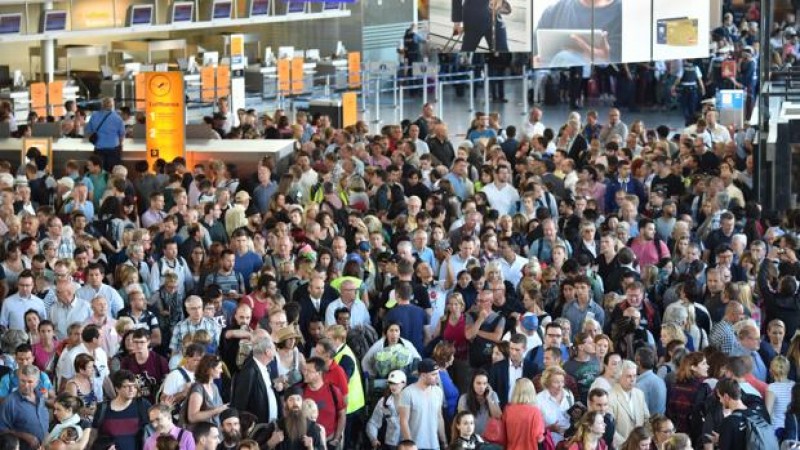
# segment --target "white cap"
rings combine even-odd
[[[388,383],[396,384],[405,383],[407,382],[407,378],[405,373],[401,370],[394,370],[389,374],[387,379]]]

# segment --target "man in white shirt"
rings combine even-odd
[[[492,208],[498,211],[499,215],[512,214],[517,210],[518,203],[520,199],[517,189],[508,183],[510,175],[510,169],[508,165],[502,164],[496,168],[494,181],[485,186],[483,190],[487,197],[489,203]]]
[[[105,273],[103,266],[98,263],[93,263],[88,266],[86,273],[86,284],[76,292],[77,297],[89,302],[99,295],[104,297],[108,301],[109,309],[109,316],[112,318],[117,317],[119,312],[123,309],[124,303],[117,290],[102,282]]]
[[[355,284],[352,280],[344,280],[340,287],[340,298],[331,303],[326,309],[325,318],[325,324],[328,326],[336,324],[335,315],[336,310],[343,307],[347,308],[350,312],[350,323],[352,327],[362,326],[370,324],[370,315],[366,305],[358,298],[358,290]]]
[[[726,144],[732,140],[729,130],[724,126],[717,123],[718,116],[718,112],[714,110],[710,110],[705,113],[706,124],[707,124],[706,128],[710,135],[714,144],[721,143]]]
[[[188,395],[191,386],[195,379],[195,371],[200,361],[205,354],[205,348],[200,344],[195,343],[187,346],[183,351],[184,363],[181,367],[171,371],[166,377],[162,386],[162,401],[166,398],[172,400],[172,404],[180,404]]]
[[[416,148],[416,155],[419,156],[430,153],[429,147],[427,143],[423,140],[419,138],[420,132],[419,125],[413,122],[409,127],[408,134],[409,140],[415,144]]]
[[[530,110],[528,121],[523,125],[523,131],[526,137],[530,140],[534,136],[543,136],[545,129],[545,125],[541,121],[543,114],[541,108],[535,107]]]
[[[110,372],[108,364],[108,357],[106,353],[102,348],[100,344],[101,337],[99,328],[95,325],[90,324],[85,326],[81,334],[82,343],[64,354],[60,357],[56,370],[57,378],[62,381],[69,380],[75,376],[74,363],[76,357],[81,354],[88,354],[94,358],[95,369],[101,378],[109,376]]]
[[[520,256],[518,246],[512,242],[511,238],[507,237],[501,238],[499,247],[501,256],[498,260],[504,280],[509,281],[516,288],[521,280],[522,276],[522,270],[528,262],[528,259]]]
[[[47,316],[43,300],[36,296],[32,295],[34,284],[34,278],[31,270],[25,270],[20,273],[17,284],[18,292],[4,300],[0,312],[0,326],[7,329],[26,331],[25,315],[28,310],[34,310],[39,314],[41,319],[46,319]]]
[[[48,312],[51,321],[53,322],[57,339],[62,340],[66,338],[68,334],[68,328],[73,323],[83,323],[92,316],[92,313],[89,302],[82,300],[75,295],[76,289],[75,285],[70,278],[57,278],[55,289],[55,301]]]

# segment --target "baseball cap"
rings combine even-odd
[[[418,366],[418,371],[420,374],[433,372],[439,370],[438,365],[433,359],[427,358],[421,361]]]
[[[371,249],[371,245],[366,241],[361,241],[358,245],[358,250],[364,252],[369,252]]]
[[[387,381],[391,384],[399,384],[407,382],[407,378],[405,373],[401,370],[393,370],[388,376]]]
[[[538,317],[534,314],[528,313],[523,316],[522,322],[522,326],[525,330],[529,331],[533,331],[537,329],[539,324]]]
[[[63,185],[69,189],[73,189],[74,187],[74,181],[71,177],[64,176],[58,180],[57,184]]]
[[[240,191],[235,194],[235,201],[240,201],[247,200],[251,199],[251,196],[245,191]]]
[[[355,253],[350,253],[352,254],[349,254],[346,261],[348,262],[352,261],[356,261],[359,265],[365,264],[363,259],[359,254]]]

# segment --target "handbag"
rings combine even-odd
[[[506,444],[506,436],[505,425],[502,419],[490,418],[488,420],[482,436],[485,441],[503,446]]]
[[[99,124],[97,129],[93,133],[89,135],[89,141],[95,146],[98,140],[98,133],[104,123],[113,112],[109,112]]]
[[[491,0],[490,6],[496,14],[504,15],[508,15],[512,13],[512,8],[508,0]]]
[[[780,450],[800,450],[800,430],[798,430],[798,422],[796,414],[792,413],[792,417],[795,425],[795,434],[794,439],[786,439],[782,441],[780,446]]]

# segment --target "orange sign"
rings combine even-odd
[[[216,91],[215,93],[216,83],[215,79],[216,75],[216,68],[212,66],[201,67],[200,73],[201,83],[201,100],[205,102],[214,102],[216,99]]]
[[[288,94],[291,90],[291,84],[290,71],[291,63],[289,59],[280,59],[277,65],[278,87],[278,91],[284,94]]]
[[[149,72],[144,74],[146,86],[145,90],[146,112],[146,156],[149,164],[160,158],[170,161],[179,156],[185,156],[185,103],[183,77],[181,72]]]
[[[140,111],[145,109],[146,85],[146,78],[144,73],[139,73],[135,75],[134,82],[135,103],[136,109]]]
[[[342,127],[346,127],[351,125],[355,125],[358,119],[357,114],[357,92],[347,92],[342,94]]]
[[[46,83],[40,82],[30,84],[31,110],[37,113],[40,117],[47,115],[47,88]]]
[[[217,97],[229,96],[230,90],[231,80],[230,67],[226,66],[218,66],[216,76]]]
[[[304,78],[303,67],[304,59],[301,57],[296,57],[292,60],[291,67],[291,90],[292,94],[302,94],[304,90]]]
[[[231,47],[230,51],[231,57],[231,63],[234,67],[238,67],[244,64],[244,36],[240,34],[236,34],[231,36]]]
[[[350,88],[358,88],[361,83],[361,57],[360,52],[350,52],[348,55],[348,84]]]
[[[56,117],[61,117],[65,114],[63,90],[65,83],[64,81],[55,81],[48,84],[48,99],[49,101],[51,114]]]

